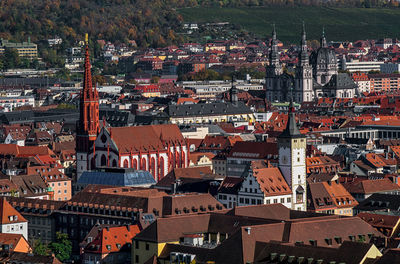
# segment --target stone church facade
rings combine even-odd
[[[346,73],[339,73],[338,69],[336,56],[334,51],[328,47],[324,31],[320,41],[320,47],[309,56],[305,29],[303,25],[301,37],[301,46],[298,57],[298,63],[295,68],[294,74],[285,71],[280,61],[280,57],[278,49],[275,27],[272,33],[272,38],[269,56],[269,64],[266,69],[266,97],[269,102],[282,102],[289,101],[292,95],[294,101],[299,103],[306,102],[310,102],[318,98],[324,97],[343,98],[351,98],[355,96],[356,89],[356,85],[350,76]]]

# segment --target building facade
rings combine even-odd
[[[299,53],[298,62],[295,69],[295,76],[283,71],[283,66],[280,62],[280,56],[278,50],[275,27],[272,34],[271,47],[269,57],[269,64],[266,69],[266,97],[269,102],[279,102],[288,101],[291,93],[294,101],[299,103],[312,101],[316,98],[325,97],[346,98],[350,98],[354,97],[357,86],[347,73],[338,73],[337,59],[334,51],[327,46],[327,43],[324,32],[320,42],[320,48],[315,51],[309,57],[305,30],[303,25],[301,40],[301,48]]]

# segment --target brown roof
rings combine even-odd
[[[391,181],[387,178],[383,178],[385,179],[369,180],[365,180],[357,182],[348,182],[343,184],[347,190],[351,193],[364,194],[370,194],[379,192],[392,191],[398,191],[400,190],[400,186],[399,186]]]
[[[387,236],[391,236],[394,230],[398,225],[400,221],[400,216],[398,216],[379,214],[367,213],[363,212],[358,214],[357,217],[361,218],[363,220],[368,223],[382,233]]]
[[[261,205],[243,206],[239,206],[232,209],[228,212],[225,214],[230,215],[232,215],[249,217],[253,217],[269,219],[290,220],[290,209],[289,209],[285,206],[281,204],[270,204],[268,205]]]
[[[263,142],[261,142],[237,141],[231,150],[228,155],[228,157],[236,158],[257,159],[264,159],[269,158],[270,155],[274,156],[278,155],[278,152],[277,143]]]
[[[221,210],[225,207],[210,194],[206,193],[202,194],[194,193],[186,193],[184,194],[179,194],[167,196],[163,196],[163,210],[162,212],[164,216],[172,215],[189,214],[193,214],[211,212]]]
[[[296,244],[297,245],[289,244],[284,244],[277,242],[271,242],[267,243],[263,242],[257,242],[255,249],[255,263],[265,263],[270,261],[273,254],[276,254],[276,260],[282,256],[291,256],[293,263],[301,262],[301,259],[318,260],[322,264],[336,263],[357,264],[362,263],[369,250],[374,246],[373,244],[357,242],[344,241],[342,245],[338,248],[315,247],[315,246]]]
[[[200,167],[182,168],[175,168],[164,177],[157,183],[157,186],[171,187],[172,184],[178,179],[204,179],[208,178],[211,179],[219,176],[213,174],[211,169],[208,165],[204,167]]]

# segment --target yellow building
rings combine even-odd
[[[31,59],[37,58],[38,54],[37,49],[37,45],[33,43],[30,42],[30,38],[29,37],[28,42],[16,43],[7,41],[9,40],[0,39],[0,54],[3,54],[6,48],[12,48],[17,50],[20,57],[25,57]]]

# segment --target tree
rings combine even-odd
[[[37,255],[46,256],[48,256],[50,254],[50,250],[46,244],[42,243],[43,242],[39,239],[36,240],[35,239],[32,245],[33,249],[33,253]]]
[[[56,241],[49,244],[49,247],[54,254],[55,254],[56,258],[62,262],[66,260],[70,259],[72,251],[72,244],[68,237],[68,235],[64,233],[58,232],[56,234]]]
[[[4,67],[5,69],[9,69],[14,68],[20,64],[20,58],[17,50],[13,48],[8,48],[6,47],[4,51],[3,58],[4,63]]]

